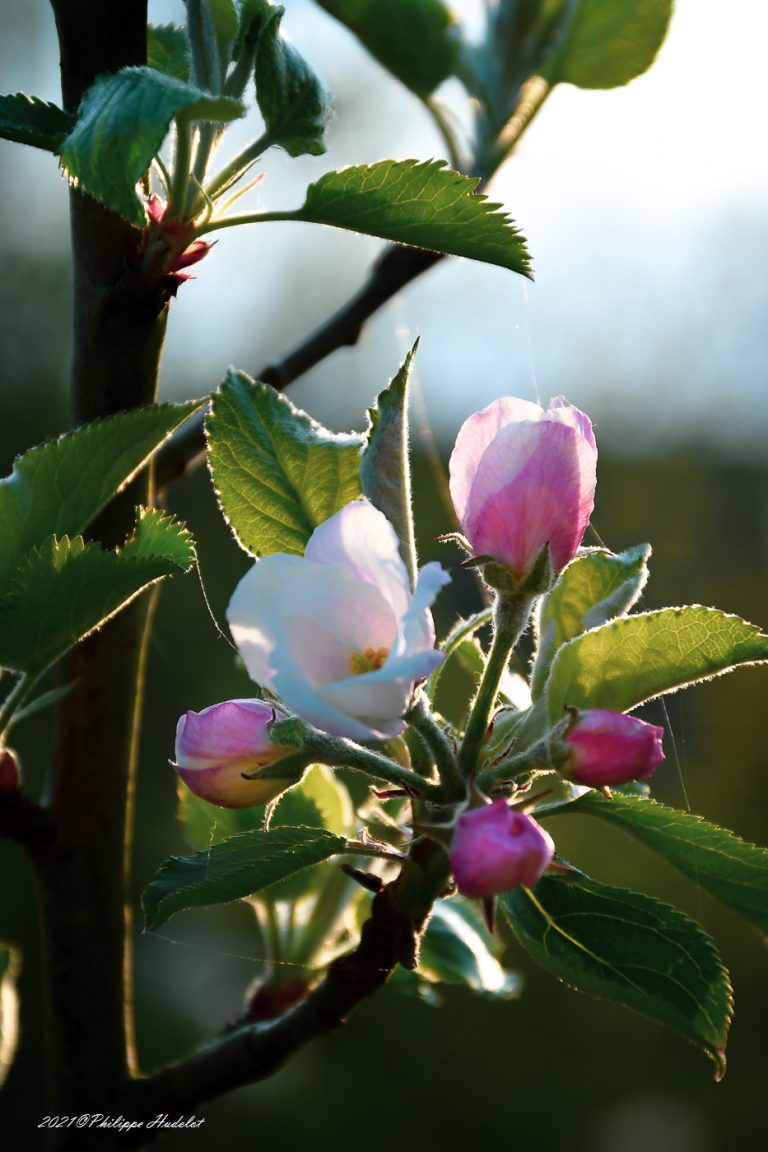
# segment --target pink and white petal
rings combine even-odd
[[[398,638],[394,651],[396,655],[410,654],[433,648],[435,639],[434,625],[430,608],[439,592],[452,578],[437,562],[430,562],[419,570],[416,586],[411,603],[401,621]]]
[[[537,423],[544,415],[541,405],[515,397],[501,397],[479,412],[472,415],[463,424],[458,434],[449,462],[451,496],[458,519],[463,523],[471,489],[480,458],[502,428],[512,423],[530,422]]]
[[[588,444],[596,453],[597,449],[592,423],[589,417],[576,407],[568,404],[562,396],[553,399],[545,415],[545,420],[552,420],[570,425],[582,435]]]
[[[399,553],[398,540],[393,527],[382,513],[366,500],[351,502],[315,529],[306,547],[305,559],[314,563],[344,565],[360,580],[376,586],[391,605],[396,617],[400,618],[406,610],[410,593],[407,571]]]
[[[210,706],[200,712],[189,711],[178,720],[176,735],[176,760],[179,767],[199,768],[235,757],[254,757],[273,749],[267,734],[267,725],[273,718],[274,710],[261,701],[252,699],[234,699]]]

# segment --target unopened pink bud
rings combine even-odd
[[[267,728],[275,718],[275,709],[259,700],[243,699],[228,701],[213,705],[199,712],[189,711],[178,720],[174,768],[191,792],[214,804],[230,808],[257,806],[271,801],[293,783],[293,778],[244,780],[243,773],[251,772],[286,755],[291,749],[271,744]]]
[[[18,763],[16,755],[11,749],[4,747],[0,749],[0,794],[5,793],[9,793],[18,789],[20,781],[20,775]]]
[[[531,572],[542,549],[548,544],[552,571],[557,573],[574,558],[590,518],[594,501],[597,451],[591,424],[585,413],[557,398],[546,412],[536,403],[505,396],[469,418],[460,429],[450,461],[450,486],[453,503],[463,531],[476,556],[490,556],[521,580]]]
[[[509,807],[505,799],[501,798],[489,805],[466,812],[457,820],[449,856],[452,871],[460,892],[467,897],[485,898],[521,885],[529,887],[536,883],[548,867],[554,853],[554,844],[550,836],[531,817]]]
[[[621,785],[632,780],[645,780],[651,777],[655,769],[664,759],[662,744],[664,729],[650,724],[630,715],[599,709],[588,709],[578,713],[573,725],[563,738],[563,744],[567,754],[565,763],[561,770],[573,782],[597,788]]]

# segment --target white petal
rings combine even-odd
[[[399,553],[397,536],[392,526],[383,514],[366,500],[351,502],[315,529],[306,547],[305,559],[316,563],[346,566],[360,580],[376,586],[391,605],[396,617],[401,618],[409,604],[410,592],[407,571]]]
[[[435,639],[433,619],[429,609],[439,592],[452,578],[437,562],[430,562],[419,570],[417,582],[412,601],[402,620],[396,650],[398,655],[420,652],[433,647]]]

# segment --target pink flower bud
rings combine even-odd
[[[11,749],[4,747],[0,747],[0,793],[9,793],[14,791],[19,787],[20,779],[20,775],[18,763],[16,755]]]
[[[589,417],[560,398],[553,400],[546,413],[538,404],[505,396],[469,418],[461,427],[450,461],[450,489],[457,516],[475,555],[489,556],[513,572],[521,580],[530,573],[544,545],[549,545],[551,565],[555,574],[574,558],[594,507],[597,450]]]
[[[275,709],[258,699],[239,699],[215,704],[199,712],[189,711],[178,720],[174,768],[187,786],[196,795],[220,807],[234,808],[256,806],[271,801],[294,782],[292,778],[245,780],[243,775],[286,755],[291,749],[273,745],[269,739],[268,726],[275,717]]]
[[[632,716],[601,709],[588,709],[578,713],[574,724],[563,738],[567,759],[561,771],[573,782],[593,787],[617,786],[632,780],[648,780],[664,757],[662,748],[663,728],[652,725]]]
[[[464,896],[485,898],[520,885],[533,886],[547,868],[554,853],[554,844],[550,836],[530,817],[509,807],[505,799],[501,798],[489,805],[469,810],[457,820],[449,856],[452,871],[459,890]]]

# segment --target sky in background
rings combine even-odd
[[[768,428],[768,163],[765,146],[767,6],[763,0],[678,0],[667,41],[651,71],[624,89],[587,93],[565,86],[557,89],[491,188],[529,239],[537,277],[533,285],[503,270],[453,259],[410,286],[375,317],[358,348],[341,350],[292,388],[293,399],[334,428],[362,425],[366,407],[392,374],[416,335],[422,338],[417,367],[418,397],[436,434],[448,441],[468,413],[504,392],[545,400],[560,393],[592,414],[604,440],[627,452],[650,451],[681,440],[716,446],[736,457],[761,457]],[[379,242],[317,226],[283,223],[224,232],[215,251],[173,303],[162,389],[169,398],[203,394],[218,383],[229,362],[253,373],[319,323],[361,283]],[[265,156],[266,178],[251,196],[252,210],[297,206],[307,184],[329,168],[380,159],[441,155],[440,140],[416,99],[372,62],[352,37],[308,0],[287,0],[284,27],[330,86],[337,104],[326,156],[291,160],[275,149]],[[0,142],[0,244],[17,248],[66,245],[66,194],[50,156]],[[0,91],[27,90],[58,101],[56,36],[47,0],[0,0]],[[149,0],[154,22],[184,19],[181,0]],[[258,116],[242,124],[224,154],[258,133]],[[477,2],[455,2],[455,12],[477,22]],[[462,93],[448,85],[444,97],[462,115]]]

